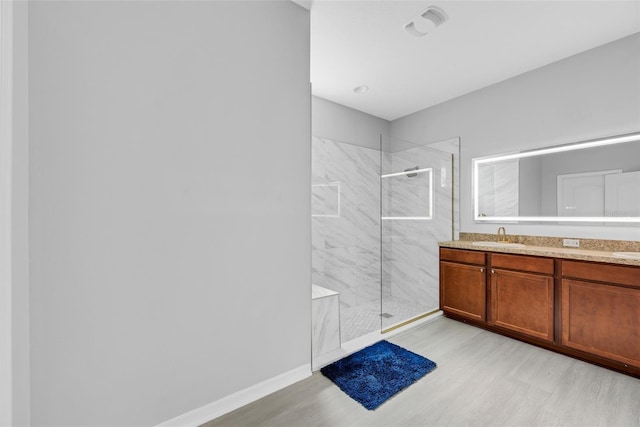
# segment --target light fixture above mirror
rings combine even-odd
[[[475,222],[534,222],[567,224],[572,223],[601,225],[612,223],[635,223],[640,225],[640,132],[521,152],[488,156],[472,160],[474,215]]]

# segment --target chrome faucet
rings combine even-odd
[[[508,242],[506,231],[504,227],[499,227],[497,234],[497,242]]]

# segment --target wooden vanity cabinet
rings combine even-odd
[[[459,249],[440,248],[440,309],[449,317],[474,323],[478,326],[552,350],[624,372],[640,378],[640,267],[599,262]]]
[[[632,366],[640,367],[640,268],[575,261],[562,260],[562,275],[561,298],[562,303],[561,318],[561,345]]]
[[[486,322],[486,275],[485,252],[440,248],[440,308],[445,314],[472,320],[478,322]]]
[[[550,342],[554,342],[554,260],[550,258],[505,254],[491,253],[489,257],[490,271],[490,303],[488,319],[488,324],[513,331]]]

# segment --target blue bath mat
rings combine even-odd
[[[388,399],[436,368],[436,363],[430,360],[384,340],[322,368],[321,372],[347,394],[366,408],[372,410],[378,407]]]

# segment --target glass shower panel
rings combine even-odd
[[[318,292],[333,292],[339,299],[339,336],[342,344],[372,332],[380,332],[380,252],[380,150],[360,146],[344,142],[313,136],[312,144],[312,283]],[[323,330],[329,322],[323,319],[320,324],[313,324],[314,331],[324,336],[334,332]]]
[[[445,151],[426,146],[415,146],[398,151],[384,153],[382,163],[381,186],[381,256],[382,260],[381,269],[382,282],[381,293],[381,330],[385,331],[439,309],[439,285],[438,242],[453,239],[454,208],[453,199],[454,154],[457,150],[457,140],[440,145]],[[403,142],[395,146],[410,144]]]
[[[387,202],[383,208],[383,213],[382,220],[431,220],[433,217],[433,175],[434,171],[432,167],[426,168],[419,168],[419,165],[401,172],[397,172],[381,175],[381,182],[383,186],[383,194],[387,194]],[[394,203],[390,203],[393,199]]]

